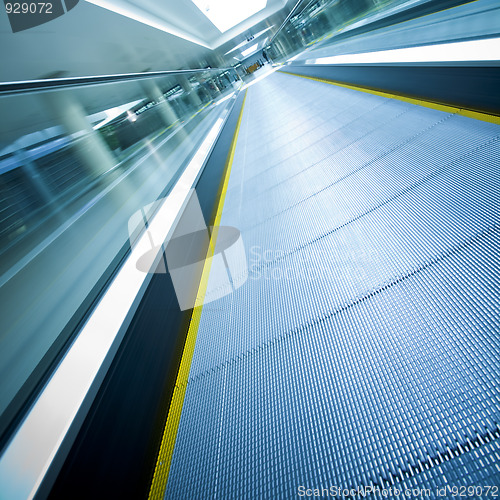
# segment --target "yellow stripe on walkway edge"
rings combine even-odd
[[[493,115],[485,113],[470,110],[432,102],[421,99],[412,98],[392,93],[377,90],[367,87],[347,84],[334,80],[325,79],[298,74],[285,71],[279,70],[280,73],[295,76],[342,87],[388,98],[395,99],[413,104],[422,106],[445,112],[457,114],[471,118],[496,124],[500,124],[500,116]]]
[[[193,309],[185,344],[165,426],[149,494],[149,500],[162,500],[165,493],[181,415],[193,355],[199,326],[201,318],[203,303]],[[213,224],[216,229],[221,219],[237,141],[246,98],[246,90],[224,170],[215,217]],[[207,289],[211,263],[217,237],[217,230],[213,230],[206,258],[198,291],[198,297],[204,297]]]

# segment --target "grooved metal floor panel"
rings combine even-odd
[[[300,488],[353,488],[370,486],[431,489],[433,499],[439,486],[500,485],[500,337],[499,248],[500,126],[280,73],[276,73],[249,88],[221,222],[241,229],[249,270],[248,281],[232,294],[204,305],[167,487],[166,498],[296,498]]]

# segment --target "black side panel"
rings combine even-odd
[[[240,92],[231,113],[226,122],[223,130],[214,148],[206,166],[197,184],[196,190],[201,207],[206,221],[208,225],[212,225],[215,219],[216,203],[218,202],[222,185],[222,175],[226,166],[229,151],[235,132],[237,124],[244,101],[245,92]]]
[[[291,73],[345,83],[435,102],[493,114],[500,115],[500,66],[470,66],[374,65],[289,65],[284,67],[283,71]]]
[[[66,500],[127,499],[138,500],[147,498],[158,451],[191,315],[190,311],[182,313],[179,308],[170,276],[166,274],[154,274],[148,288],[84,423],[52,489],[48,498]],[[243,101],[243,92],[238,98],[205,167],[197,186],[197,193],[207,222],[211,220],[218,198],[219,186]]]

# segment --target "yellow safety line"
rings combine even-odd
[[[485,113],[447,105],[441,104],[426,100],[407,97],[405,96],[378,90],[367,87],[342,83],[338,81],[307,76],[279,70],[280,73],[295,76],[350,89],[384,97],[395,99],[413,104],[422,106],[445,112],[457,114],[471,118],[496,124],[500,124],[500,116],[493,115]]]
[[[193,310],[184,348],[166,422],[149,494],[149,500],[159,500],[163,499],[166,489],[170,467],[175,445],[189,374],[202,312],[203,303],[195,306]],[[216,212],[215,219],[213,224],[215,228],[219,225],[221,218],[233,161],[246,98],[246,91],[230,148],[224,171]],[[217,230],[213,230],[203,270],[197,297],[204,297],[207,289],[211,263],[217,236]]]

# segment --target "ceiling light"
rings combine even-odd
[[[309,60],[305,64],[360,64],[373,63],[377,64],[390,63],[448,62],[475,61],[498,61],[500,50],[500,38],[484,39],[437,44],[379,51],[350,54],[345,54]]]
[[[256,51],[259,44],[257,43],[255,44],[241,52],[241,54],[244,56],[242,57],[246,57]]]
[[[244,0],[191,0],[198,8],[215,26],[219,31],[224,32],[249,18],[266,7],[267,0],[254,0],[251,2]]]

